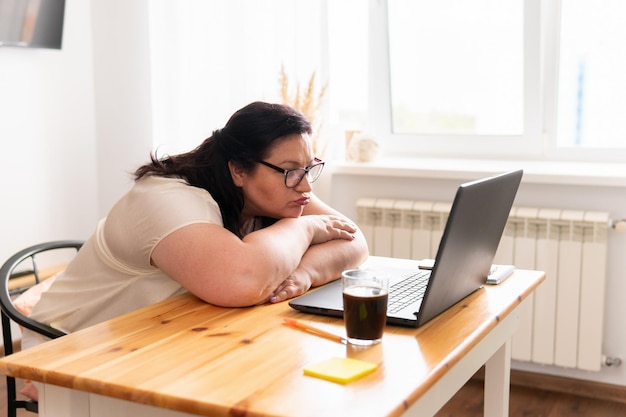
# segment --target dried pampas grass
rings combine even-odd
[[[327,87],[327,83],[318,90],[316,86],[316,72],[313,72],[307,84],[306,89],[302,92],[299,82],[296,86],[295,94],[292,96],[290,92],[289,78],[285,71],[284,66],[281,66],[280,79],[280,91],[282,104],[288,105],[300,111],[311,123],[313,130],[313,134],[311,138],[312,146],[314,154],[319,157],[323,157],[326,150],[327,144],[322,142],[320,132],[323,124],[320,119],[320,113],[323,99],[326,93]]]

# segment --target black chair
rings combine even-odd
[[[53,241],[39,244],[23,249],[8,259],[0,269],[0,296],[1,318],[4,348],[4,355],[13,354],[13,338],[11,330],[11,320],[24,327],[52,339],[65,335],[66,334],[47,325],[38,322],[21,313],[13,304],[13,297],[40,282],[40,277],[43,269],[37,265],[37,258],[49,257],[54,262],[59,262],[50,254],[63,252],[66,262],[68,249],[74,249],[72,256],[82,247],[83,242],[75,240],[66,240],[62,241]],[[17,399],[15,378],[7,376],[6,380],[7,390],[7,417],[16,417],[17,409],[22,408],[32,412],[38,413],[38,403],[33,401]],[[27,283],[16,288],[15,282],[25,278]]]

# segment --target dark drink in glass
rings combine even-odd
[[[357,345],[370,345],[381,342],[386,320],[388,293],[388,278],[385,273],[368,270],[349,270],[342,273],[343,287],[344,317],[348,342]]]

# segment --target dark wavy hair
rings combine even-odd
[[[217,202],[221,212],[224,227],[241,237],[240,222],[244,199],[241,189],[233,183],[228,166],[229,160],[248,172],[252,171],[258,160],[266,159],[270,148],[277,140],[292,134],[312,134],[311,124],[300,112],[286,105],[254,102],[233,113],[224,128],[216,130],[196,148],[189,152],[159,159],[155,153],[151,154],[151,162],[138,168],[134,174],[136,181],[147,175],[178,177],[183,179],[190,185],[207,190]]]

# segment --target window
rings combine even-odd
[[[626,131],[623,126],[626,115],[626,28],[623,23],[626,18],[626,3],[621,0],[604,0],[600,2],[585,0],[568,0],[561,3],[561,18],[558,91],[557,147],[604,148],[626,147]]]
[[[523,134],[523,0],[506,1],[496,0],[428,0],[424,1],[404,0],[388,0],[388,9],[392,126],[395,133],[421,134],[518,135]]]
[[[360,0],[343,0],[339,1],[327,1],[328,33],[328,59],[329,63],[328,96],[329,114],[332,118],[332,123],[337,123],[343,130],[356,130],[361,129],[367,119],[368,95],[367,85],[368,75],[368,13],[367,2]]]
[[[253,100],[279,100],[279,72],[284,64],[293,84],[304,85],[314,71],[319,84],[328,84],[323,119],[323,134],[341,143],[342,130],[365,130],[381,141],[387,156],[419,156],[593,160],[626,160],[626,129],[622,129],[622,115],[626,115],[626,42],[626,3],[622,0],[556,0],[552,1],[530,0],[314,0],[303,2],[275,0],[260,3],[254,0],[208,2],[197,0],[182,2],[153,2],[151,8],[153,100],[155,143],[163,153],[189,149],[222,125],[233,110]]]
[[[422,0],[370,0],[370,37],[369,128],[383,143],[388,156],[499,157],[509,158],[589,160],[623,160],[626,156],[626,134],[621,125],[626,109],[626,27],[622,23],[626,17],[626,3],[619,0],[594,1],[578,0],[542,2],[538,0]]]

